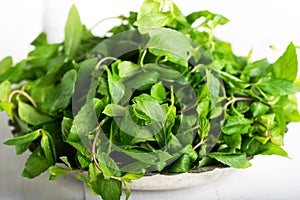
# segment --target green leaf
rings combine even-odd
[[[11,83],[9,81],[5,81],[1,83],[0,86],[0,103],[3,102],[8,102],[9,98],[10,95],[12,91],[11,87]]]
[[[18,112],[21,119],[22,120],[29,124],[34,125],[39,125],[52,121],[53,119],[49,116],[40,112],[35,108],[30,105],[27,104],[20,101],[18,103]]]
[[[160,83],[157,83],[151,87],[151,96],[158,100],[160,103],[165,102],[167,97],[166,91],[163,84],[161,83],[163,82],[158,82]]]
[[[46,171],[51,165],[48,161],[44,156],[41,150],[41,148],[37,148],[29,157],[26,162],[25,167],[21,175],[24,177],[29,178],[34,178],[38,176],[42,173]]]
[[[17,155],[21,155],[22,154],[26,151],[28,150],[32,143],[33,142],[28,142],[30,143],[26,143],[15,145],[16,153]],[[17,133],[13,135],[15,136],[13,137],[20,137],[26,135],[26,132],[25,134],[23,133]]]
[[[256,121],[262,124],[266,127],[270,129],[272,125],[273,127],[274,123],[274,122],[276,115],[275,113],[272,113],[268,114],[262,115],[256,118]]]
[[[127,61],[123,61],[118,64],[119,75],[121,78],[128,77],[135,75],[135,73],[139,70],[139,66],[135,64],[132,62]]]
[[[191,144],[186,146],[181,150],[180,149],[180,153],[181,153],[185,154],[189,156],[191,162],[195,162],[197,160],[198,156],[197,152],[196,152]]]
[[[199,126],[198,133],[201,139],[203,140],[207,137],[210,130],[210,122],[207,118],[203,117],[200,117],[199,121],[198,122]]]
[[[212,102],[214,105],[216,104],[220,96],[220,92],[221,86],[219,79],[212,74],[209,70],[206,70],[207,81],[207,85]]]
[[[251,110],[253,117],[257,117],[257,116],[266,114],[270,109],[270,107],[263,103],[259,102],[253,102],[251,105]]]
[[[37,139],[38,137],[42,135],[41,130],[37,130],[37,131],[32,132],[28,134],[22,136],[16,137],[5,142],[4,143],[4,144],[9,145],[18,145],[23,144],[30,143]]]
[[[112,75],[110,71],[108,69],[107,71],[108,79],[108,83],[110,95],[112,99],[112,103],[113,103],[117,104],[123,97],[125,93],[125,87],[121,81],[119,79]]]
[[[7,115],[8,115],[10,119],[13,119],[13,110],[12,110],[14,105],[13,104],[8,102],[9,101],[9,97],[12,91],[10,82],[9,81],[5,81],[0,84],[0,111],[5,111]]]
[[[63,161],[64,165],[65,164],[70,168],[72,168],[70,162],[69,162],[67,157],[66,156],[62,156],[58,158]]]
[[[260,154],[265,155],[279,155],[284,157],[288,157],[288,153],[279,146],[270,142],[268,142],[264,148],[265,148],[267,149]]]
[[[286,151],[285,151],[279,146],[275,144],[274,144],[270,141],[266,142],[268,143],[263,144],[255,139],[251,141],[247,150],[247,154],[251,156],[258,155],[258,154],[265,155],[278,155],[286,157],[288,157],[288,155]]]
[[[27,78],[28,75],[26,61],[24,60],[18,63],[13,67],[12,67],[4,73],[5,74],[0,75],[0,82],[8,81],[12,83],[17,83]]]
[[[149,95],[145,94],[141,94],[133,99],[134,104],[135,108],[141,111],[151,118],[153,120],[159,122],[165,122],[166,118],[166,114],[165,111],[156,99],[155,99]]]
[[[267,59],[264,59],[251,63],[245,67],[243,72],[244,74],[245,75],[251,77],[259,77],[266,76],[267,73],[270,66],[269,61],[268,63]]]
[[[97,118],[99,118],[101,115],[105,107],[105,101],[104,103],[101,99],[95,98],[93,99],[94,109],[96,113]]]
[[[131,183],[133,180],[137,180],[143,177],[145,175],[142,173],[126,173],[125,175],[121,177],[121,180],[127,182]]]
[[[2,111],[2,110],[6,112],[6,113],[12,121],[13,119],[13,105],[14,107],[13,103],[1,102],[0,103],[0,111]]]
[[[284,115],[288,123],[289,122],[299,122],[300,120],[300,116],[298,108],[298,101],[295,95],[290,95],[287,97],[282,97],[280,101],[275,105],[276,111],[277,113],[279,109],[280,110],[284,112],[280,112],[281,114],[279,115]]]
[[[102,171],[103,175],[105,179],[110,179],[112,175],[113,176],[116,176],[118,173],[119,168],[113,159],[106,154],[107,153],[102,152],[101,154],[97,155],[97,158]]]
[[[157,154],[156,154],[153,152],[147,152],[131,149],[127,149],[129,150],[121,150],[122,152],[131,157],[141,162],[146,164],[150,164],[152,165],[156,163],[157,161]],[[130,172],[134,172],[136,171],[132,171]]]
[[[237,134],[229,135],[225,135],[223,136],[224,138],[225,143],[231,148],[234,149],[238,148],[239,149],[241,148],[242,138],[240,134],[238,132]]]
[[[250,162],[247,160],[246,155],[247,154],[241,153],[228,153],[216,152],[214,153],[210,153],[207,155],[211,158],[215,159],[224,164],[234,168],[247,168],[251,166]]]
[[[47,36],[45,32],[43,32],[39,35],[38,36],[32,43],[31,41],[31,45],[36,46],[41,46],[45,44],[47,44]]]
[[[293,82],[289,80],[280,78],[264,77],[263,77],[254,85],[256,85],[262,90],[267,93],[273,95],[289,95],[294,94],[300,91],[300,87]]]
[[[169,29],[163,28],[165,29],[155,29],[150,31],[150,39],[146,45],[146,48],[148,48],[150,52],[159,57],[162,56],[166,56],[166,58],[170,61],[181,65],[185,67],[189,66],[188,65],[189,55],[192,51],[193,48],[189,41],[189,39],[183,34],[179,32]]]
[[[153,141],[154,140],[153,136],[154,134],[152,130],[151,131],[151,126],[142,126],[136,123],[140,120],[133,113],[132,108],[128,107],[125,110],[125,117],[119,122],[121,131],[120,132],[120,140],[121,140],[123,144],[133,144],[141,142],[149,141]]]
[[[222,132],[225,134],[229,135],[238,134],[243,134],[248,133],[249,129],[250,129],[251,125],[253,122],[253,120],[244,118],[245,117],[235,116],[229,116],[225,118],[225,122],[222,128]]]
[[[207,10],[203,10],[205,11],[192,12],[194,13],[189,14],[186,18],[188,22],[188,23],[192,24],[197,20],[203,17],[205,18],[204,23],[203,21],[201,25],[205,27],[208,27],[208,22],[211,21],[213,22],[213,26],[212,28],[216,27],[217,24],[223,25],[229,22],[229,20],[223,16],[218,14],[215,14]]]
[[[78,162],[80,163],[80,167],[83,169],[88,167],[91,162],[91,160],[85,156],[80,153],[78,153],[77,158]]]
[[[46,131],[44,130],[40,130],[42,134],[42,137],[40,143],[41,143],[41,147],[45,156],[45,157],[48,161],[49,164],[54,165],[56,161],[56,156],[55,147],[54,145],[52,136]]]
[[[55,180],[62,176],[62,175],[72,172],[72,170],[68,169],[58,166],[50,166],[48,170],[50,174],[49,180]]]
[[[104,177],[102,176],[97,176],[94,181],[89,183],[89,186],[92,191],[97,194],[101,196],[103,200],[118,200],[121,198],[122,190],[122,182],[114,179],[104,179]]]
[[[76,54],[79,49],[81,41],[83,29],[83,25],[81,24],[80,17],[78,13],[77,8],[73,5],[70,10],[65,28],[65,32],[64,51],[66,55],[67,55],[69,59],[73,59],[76,55]]]
[[[137,90],[142,90],[150,85],[152,86],[153,84],[157,83],[158,79],[160,75],[159,72],[155,71],[140,71],[136,73],[137,74],[133,76],[129,79],[125,81],[124,80],[124,85],[128,88],[139,89]]]
[[[6,57],[0,61],[0,76],[5,73],[12,67],[13,63],[12,57],[8,56],[10,57]]]
[[[189,156],[185,154],[183,154],[176,162],[172,164],[172,166],[168,171],[168,172],[177,173],[181,173],[188,172],[190,170],[191,162],[191,161]]]
[[[44,67],[47,65],[51,58],[55,57],[58,51],[59,45],[57,44],[45,44],[41,46],[38,46],[32,51],[28,54],[27,63],[31,65],[33,67]]]
[[[220,76],[221,76],[224,81],[225,82],[229,84],[230,86],[234,88],[235,87],[242,89],[245,89],[250,86],[250,84],[243,81],[237,77],[228,73],[221,71],[217,71]]]
[[[200,89],[198,92],[199,94],[197,95],[198,97],[197,113],[199,114],[199,117],[206,118],[209,112],[210,107],[210,103],[211,99],[208,86],[207,84],[204,84]]]
[[[66,117],[64,117],[61,124],[61,130],[63,139],[66,140],[69,134],[73,123],[73,119]]]
[[[54,115],[63,110],[70,104],[70,101],[74,93],[76,80],[77,78],[77,74],[76,70],[70,70],[63,76],[59,85],[49,94],[48,98],[45,99],[45,103],[43,104],[44,110],[46,110],[50,115]]]
[[[161,9],[161,5],[163,4],[158,1],[152,0],[145,0],[140,9],[138,13],[137,20],[134,24],[134,25],[138,27],[140,32],[143,33],[154,28],[159,28],[163,27],[169,23],[173,18],[170,12],[162,12]]]
[[[117,104],[110,104],[106,105],[106,106],[103,112],[105,114],[108,116],[115,117],[125,116],[125,108]]]
[[[75,117],[72,127],[68,136],[67,140],[71,142],[76,142],[80,141],[84,143],[86,145],[85,149],[92,144],[91,143],[87,137],[87,135],[91,132],[95,130],[95,129],[98,125],[98,120],[95,112],[94,111],[94,106],[92,102],[87,102],[80,110],[78,113]]]
[[[271,69],[274,77],[282,79],[286,79],[292,81],[294,81],[297,76],[298,67],[298,63],[296,49],[293,43],[290,43],[287,48],[283,55],[273,64],[272,63]]]
[[[131,192],[129,187],[125,182],[124,184],[125,188],[126,200],[128,200],[131,194]]]

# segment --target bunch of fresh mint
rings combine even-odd
[[[29,149],[32,153],[27,160],[22,176],[32,179],[49,169],[51,181],[66,173],[77,173],[77,178],[85,182],[94,194],[101,195],[104,200],[120,199],[123,183],[128,199],[130,192],[127,183],[153,173],[161,173],[166,174],[188,172],[212,165],[217,166],[221,165],[236,168],[250,167],[249,158],[259,154],[288,156],[282,148],[287,123],[300,121],[295,93],[300,90],[296,78],[298,65],[295,47],[291,42],[281,57],[274,63],[270,63],[265,59],[251,62],[249,57],[237,56],[232,51],[230,43],[219,40],[214,36],[213,31],[217,26],[226,24],[228,20],[224,16],[205,11],[195,12],[185,17],[173,2],[164,0],[145,0],[139,12],[131,12],[129,16],[120,16],[121,24],[112,28],[107,36],[101,37],[95,36],[82,24],[75,6],[71,8],[65,29],[65,40],[58,44],[48,44],[45,32],[41,34],[31,44],[36,48],[29,53],[27,58],[14,65],[10,56],[0,61],[0,110],[6,111],[14,128],[13,133],[14,138],[4,143],[16,146],[16,153],[20,154]]]

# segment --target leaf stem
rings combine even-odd
[[[31,96],[24,91],[20,90],[16,90],[12,92],[9,97],[8,102],[11,103],[12,101],[13,96],[17,94],[18,94],[22,95],[28,99],[35,108],[37,108],[37,103],[36,105],[35,101],[30,97]]]
[[[100,171],[102,172],[102,170],[98,162],[97,161],[96,154],[97,156],[96,151],[96,147],[97,141],[99,137],[101,130],[101,128],[106,122],[109,118],[107,117],[103,119],[99,124],[95,135],[93,140],[92,149],[92,155],[93,161],[96,166],[99,170]]]
[[[125,17],[121,15],[121,16],[108,17],[100,20],[89,29],[92,30],[97,27],[97,26],[105,21],[113,19],[117,19],[124,20],[125,18]]]
[[[103,62],[106,62],[104,61],[110,60],[117,61],[118,59],[114,57],[106,57],[102,59],[101,59],[97,64],[95,68],[96,70],[99,69]]]
[[[200,128],[199,124],[198,126],[193,127],[190,129],[186,130],[183,132],[182,132],[178,134],[183,134],[184,135],[189,132],[191,131],[198,130],[196,129]]]
[[[140,60],[139,63],[141,66],[144,66],[144,60],[147,53],[147,49],[143,49],[145,50],[143,52]]]
[[[201,146],[201,145],[205,144],[206,140],[202,140],[194,147],[192,148],[195,150]]]
[[[252,101],[256,99],[249,97],[234,97],[224,105],[224,110],[226,110],[229,105],[233,104],[238,101]]]
[[[191,106],[181,110],[177,111],[177,113],[182,113],[187,112],[193,109],[197,106],[198,106],[198,102],[197,102]]]

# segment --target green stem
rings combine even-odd
[[[112,152],[111,151],[113,140],[112,126],[111,125],[110,136],[109,140],[110,140],[107,153],[108,155]]]
[[[144,64],[144,60],[147,53],[147,49],[145,49],[142,54],[141,59],[140,59],[139,63],[142,67]]]
[[[192,127],[192,128],[178,134],[179,135],[183,134],[184,135],[187,133],[191,131],[198,130],[196,129],[200,128],[199,124],[198,126]]]

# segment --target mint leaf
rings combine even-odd
[[[96,179],[89,183],[89,186],[93,192],[99,195],[104,199],[102,200],[119,200],[121,196],[122,190],[122,182],[114,179],[104,179],[104,177],[102,176],[97,176]]]
[[[54,165],[56,161],[56,155],[55,148],[52,136],[47,132],[43,130],[40,131],[42,135],[41,142],[41,147],[45,156],[45,157],[48,161],[49,164]]]
[[[17,145],[29,143],[33,142],[35,140],[42,135],[41,131],[40,130],[36,130],[38,131],[35,131],[31,133],[21,136],[16,137],[5,142],[4,143],[4,144],[9,145]]]
[[[138,96],[133,99],[134,105],[134,107],[145,114],[153,120],[159,122],[164,122],[166,119],[166,115],[165,111],[162,107],[158,102],[158,101],[149,95],[143,94],[139,96]]]
[[[114,117],[118,117],[125,116],[125,111],[124,107],[121,106],[117,104],[108,104],[104,109],[103,113],[107,115],[108,116]]]
[[[107,154],[102,152],[102,153],[97,156],[99,163],[100,166],[102,170],[103,175],[105,179],[110,179],[112,175],[113,176],[116,176],[118,172],[119,167],[117,165],[114,160],[107,155]]]
[[[77,77],[77,73],[75,70],[71,70],[64,74],[64,75],[61,80],[60,84],[53,90],[52,91],[45,100],[45,101],[43,105],[44,110],[45,110],[52,115],[54,115],[63,110],[69,105],[75,89],[75,85]]]
[[[58,166],[50,166],[48,170],[50,174],[49,180],[55,180],[62,176],[62,175],[72,172],[72,170],[68,169]]]
[[[0,76],[5,73],[11,68],[13,64],[12,57],[8,56],[9,57],[6,57],[0,61]]]
[[[249,130],[253,121],[243,117],[239,116],[229,116],[225,118],[225,120],[224,124],[222,128],[222,132],[225,134],[230,135],[237,134],[241,134],[248,133]]]
[[[138,27],[141,32],[142,33],[146,33],[145,32],[154,28],[159,28],[163,27],[169,23],[173,18],[170,12],[161,12],[161,6],[163,3],[158,1],[152,0],[145,0],[138,13],[137,20],[134,24]]]
[[[29,157],[26,162],[25,167],[21,175],[24,177],[29,178],[33,178],[40,175],[40,174],[44,172],[49,168],[51,164],[49,164],[48,160],[44,157],[43,153],[41,150],[41,148],[37,148]]]
[[[264,77],[259,80],[256,85],[265,92],[266,92],[269,94],[285,95],[289,95],[294,94],[300,91],[300,87],[293,82],[289,80],[280,78],[278,78]]]
[[[19,101],[18,106],[18,112],[20,116],[21,120],[22,120],[29,124],[34,125],[39,125],[52,121],[52,118],[49,116],[40,112],[36,109],[30,105]]]
[[[9,97],[12,91],[10,82],[9,81],[5,81],[1,83],[0,86],[0,103],[3,102],[8,102]]]
[[[157,56],[165,56],[172,62],[177,63],[187,68],[189,56],[193,49],[187,37],[181,33],[170,29],[154,29],[149,32],[151,37],[149,41],[146,46],[150,51],[152,53]]]
[[[79,14],[77,8],[73,5],[71,9],[70,10],[65,28],[65,32],[64,51],[66,55],[67,55],[69,59],[73,59],[75,57],[80,45],[82,37],[83,26],[81,23]]]
[[[228,153],[216,152],[214,153],[209,153],[208,155],[209,157],[217,160],[224,164],[234,168],[247,168],[251,166],[251,165],[247,159],[246,156],[246,154],[240,153]]]
[[[120,81],[118,77],[113,76],[109,70],[107,70],[108,76],[108,82],[109,90],[112,100],[113,103],[117,104],[121,100],[125,93],[125,87],[121,81]]]
[[[291,42],[284,53],[275,63],[271,65],[271,69],[274,77],[282,79],[286,79],[292,81],[294,81],[297,76],[298,67],[298,63],[296,49],[293,43]]]

